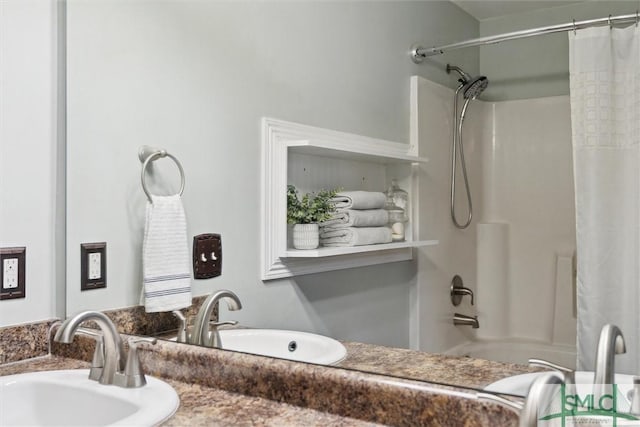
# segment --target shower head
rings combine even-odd
[[[488,86],[489,82],[486,76],[477,76],[464,84],[463,89],[463,95],[465,99],[476,99]]]
[[[486,76],[481,76],[473,77],[458,67],[453,65],[447,64],[446,69],[447,73],[454,71],[458,73],[461,77],[459,80],[461,84],[463,95],[465,99],[476,99],[487,87],[489,82]]]

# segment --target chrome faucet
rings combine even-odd
[[[552,397],[555,388],[549,386],[558,385],[564,385],[563,374],[556,372],[550,372],[537,377],[530,386],[524,404],[519,402],[513,401],[492,393],[482,392],[477,393],[477,398],[498,403],[510,408],[519,413],[519,427],[537,427],[539,419],[539,410],[543,405],[547,405]]]
[[[626,347],[624,338],[622,333],[618,327],[611,324],[607,324],[602,328],[598,344],[596,355],[596,362],[594,378],[594,387],[593,389],[594,401],[598,401],[604,395],[611,395],[613,390],[613,385],[615,380],[614,359],[616,354],[621,354],[626,352]]]
[[[236,294],[228,290],[221,290],[209,295],[200,308],[194,322],[193,329],[188,339],[189,343],[211,347],[220,347],[220,341],[218,331],[218,327],[224,325],[234,325],[238,323],[234,321],[218,322],[210,322],[210,318],[214,308],[219,301],[223,299],[227,301],[228,309],[234,311],[242,309],[242,305]]]
[[[101,384],[118,386],[128,388],[141,387],[147,383],[142,372],[136,346],[137,343],[143,341],[155,344],[156,338],[136,338],[130,342],[129,358],[126,358],[124,348],[121,337],[112,321],[103,313],[95,311],[83,311],[65,320],[60,326],[54,337],[55,341],[63,343],[71,343],[76,334],[90,335],[96,340],[96,349],[94,353],[93,362],[89,378],[96,380]],[[79,326],[86,321],[93,321],[99,328],[101,333],[90,331]]]
[[[125,357],[124,349],[121,338],[112,321],[105,314],[95,311],[83,311],[64,321],[58,330],[54,338],[55,341],[65,343],[71,343],[80,325],[84,322],[90,320],[95,322],[102,332],[104,354],[102,372],[98,381],[102,384],[114,384],[116,374],[124,371]]]
[[[454,326],[455,325],[468,325],[472,326],[473,329],[479,328],[479,323],[477,317],[478,316],[469,316],[457,313],[455,313],[453,319]]]

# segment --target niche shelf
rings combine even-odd
[[[262,158],[263,163],[261,255],[261,280],[268,280],[320,272],[392,262],[410,260],[413,256],[413,248],[438,244],[437,240],[418,240],[418,213],[414,207],[418,205],[418,169],[429,160],[418,156],[414,146],[267,118],[262,119]],[[295,250],[290,243],[290,232],[286,220],[286,184],[294,184],[302,193],[327,188],[342,187],[349,190],[384,191],[392,179],[397,179],[401,187],[409,192],[410,202],[409,222],[406,231],[406,241],[364,246],[331,248],[323,247],[313,250]]]

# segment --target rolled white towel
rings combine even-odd
[[[351,227],[372,227],[383,226],[387,224],[389,219],[388,211],[381,209],[357,210],[348,209],[344,210],[340,210],[334,214],[330,220],[320,223],[319,226],[324,227],[340,228]]]
[[[359,228],[355,227],[341,228],[332,228],[326,227],[320,234],[320,242],[323,246],[332,247],[342,247],[368,245],[392,242],[391,230],[386,227],[365,227]]]
[[[343,192],[339,192],[335,197],[331,199],[337,209],[356,209],[360,210],[369,209],[379,209],[384,207],[386,201],[386,197],[384,193],[380,192],[356,191],[345,191]]]

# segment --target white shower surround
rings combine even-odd
[[[573,315],[573,287],[571,269],[571,259],[575,250],[575,219],[569,98],[563,96],[490,103],[479,101],[472,103],[465,124],[463,134],[475,212],[471,227],[463,232],[454,228],[449,215],[449,177],[453,90],[414,76],[412,87],[412,138],[419,142],[420,154],[429,156],[431,160],[424,172],[420,198],[422,211],[420,229],[441,241],[440,246],[420,250],[414,322],[414,348],[432,352],[444,352],[469,341],[491,342],[518,339],[533,345],[557,345],[565,349],[575,347],[575,319]],[[502,262],[504,285],[479,284],[477,261],[487,259],[477,253],[479,224],[506,224],[505,244],[508,258]],[[472,307],[466,297],[458,308],[450,304],[449,283],[454,274],[460,274],[477,296],[477,305]],[[478,330],[452,325],[453,312],[478,315],[480,326]],[[458,213],[464,216],[466,203],[461,198]]]

